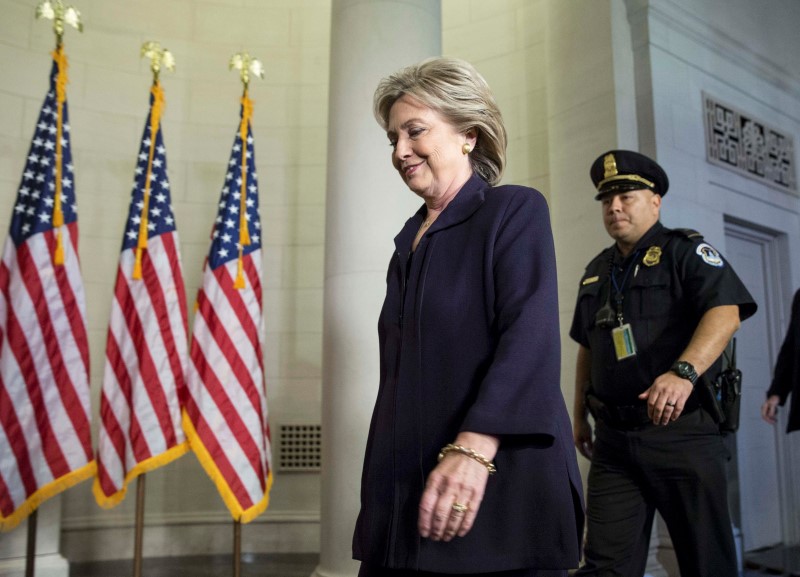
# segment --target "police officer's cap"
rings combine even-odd
[[[652,159],[635,151],[623,150],[611,150],[599,156],[592,165],[590,171],[591,178],[598,192],[594,199],[598,200],[607,193],[617,193],[640,189],[649,189],[663,197],[667,192],[669,185],[668,177],[663,169]]]

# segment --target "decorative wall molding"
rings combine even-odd
[[[233,523],[228,513],[217,516],[204,515],[146,515],[144,531],[143,553],[144,557],[178,557],[194,555],[229,554],[233,543]],[[253,553],[299,553],[320,552],[320,522],[318,514],[308,515],[289,514],[285,515],[264,515],[241,527],[242,552]],[[101,524],[95,519],[79,528],[74,522],[70,528],[62,527],[59,552],[70,562],[97,561],[132,558],[135,538],[132,514],[126,518],[106,519],[105,515]]]
[[[196,512],[173,513],[149,512],[145,513],[145,523],[146,527],[165,526],[198,525],[211,525],[228,524],[232,522],[230,514],[225,510],[218,513]],[[134,527],[135,520],[133,514],[109,513],[100,517],[92,516],[75,517],[63,520],[61,525],[62,531],[78,531]],[[320,523],[320,511],[283,511],[272,513],[268,509],[265,513],[252,521],[247,525],[304,523]]]
[[[703,91],[703,113],[705,130],[706,156],[708,162],[733,171],[767,185],[791,193],[798,194],[794,148],[792,135],[761,121],[731,105],[722,102]]]

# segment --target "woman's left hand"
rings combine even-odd
[[[780,402],[780,397],[777,395],[770,395],[761,407],[761,414],[763,419],[768,423],[772,425],[777,424],[777,416],[778,406]]]
[[[419,511],[418,529],[421,536],[436,541],[451,541],[455,536],[464,537],[472,527],[484,495],[489,473],[486,467],[474,459],[466,455],[453,451],[447,453],[430,474],[420,502]],[[500,440],[489,435],[467,432],[461,432],[453,443],[473,450],[489,460],[493,460]]]

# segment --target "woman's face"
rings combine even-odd
[[[475,131],[471,130],[466,133],[460,133],[437,112],[425,106],[409,95],[402,95],[390,109],[387,135],[393,150],[392,162],[409,188],[428,202],[451,198],[470,177],[472,171],[468,156],[462,152],[463,144],[468,143],[474,149],[476,138]]]

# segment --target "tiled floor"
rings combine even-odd
[[[226,577],[234,575],[231,556],[219,556],[201,556],[174,558],[161,558],[145,559],[143,563],[142,577]],[[318,554],[246,554],[242,556],[241,577],[310,577],[319,562]],[[767,575],[791,577],[800,577],[800,546],[778,548],[747,554],[745,562],[746,568],[741,577],[763,577]],[[70,577],[133,577],[132,561],[104,561],[106,562],[72,563],[70,570]]]
[[[779,575],[795,577],[800,577],[800,546],[790,546],[788,547],[780,547],[769,549],[763,551],[747,554],[745,564],[748,569],[761,571],[755,575]]]
[[[144,559],[142,566],[142,577],[228,577],[233,575],[233,562],[231,556],[219,555],[217,556],[200,556],[173,558],[158,558]],[[318,564],[319,556],[315,554],[287,554],[243,554],[241,562],[241,577],[310,577]],[[128,560],[81,563],[73,563],[70,567],[70,577],[133,577],[133,562]]]

